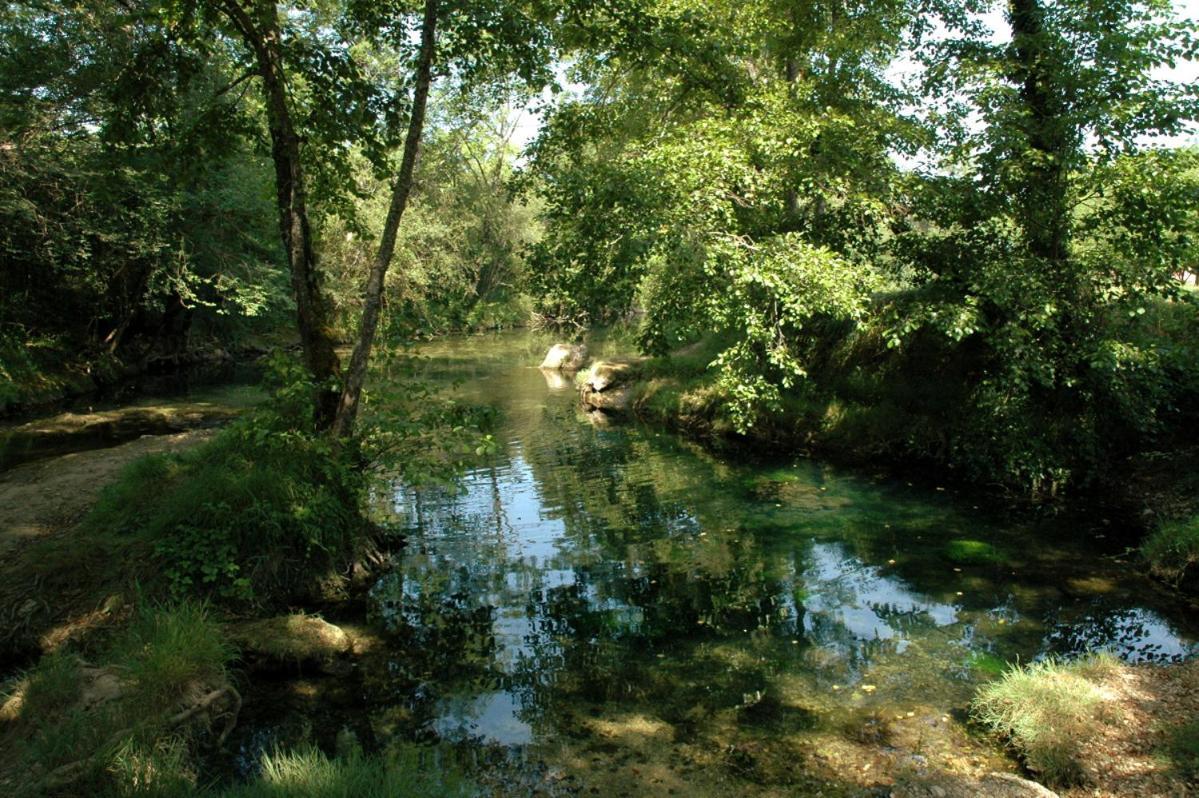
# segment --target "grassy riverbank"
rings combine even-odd
[[[428,477],[456,470],[468,412],[410,387],[418,408],[388,406],[412,426],[337,443],[312,427],[311,386],[282,361],[268,380],[269,398],[217,432],[197,433],[164,447],[153,437],[126,444],[131,457],[116,456],[123,469],[86,472],[107,486],[89,485],[65,514],[34,513],[26,520],[5,518],[14,538],[0,548],[0,606],[7,615],[2,653],[5,664],[27,663],[0,688],[0,784],[20,795],[96,795],[331,796],[350,795],[449,796],[462,794],[464,782],[447,762],[410,751],[383,751],[368,757],[351,744],[335,758],[305,747],[266,751],[251,780],[234,787],[215,785],[209,762],[238,719],[246,673],[268,662],[281,669],[347,667],[352,647],[346,632],[296,608],[314,611],[347,602],[387,534],[362,514],[370,464],[387,451],[403,459],[403,473]],[[95,458],[84,452],[84,468]]]
[[[1186,795],[1199,775],[1199,662],[1169,667],[1129,666],[1102,654],[1067,662],[1049,660],[1011,667],[1002,677],[980,689],[971,707],[975,721],[1002,741],[1038,778],[1072,796]]]

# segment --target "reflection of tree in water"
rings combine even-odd
[[[880,663],[903,663],[909,641],[927,643],[924,663],[944,653],[965,662],[972,651],[1002,650],[1007,658],[1104,645],[1141,656],[1169,654],[1144,618],[1117,600],[1076,619],[1062,611],[1062,570],[1071,560],[1052,550],[1054,567],[1036,567],[1027,529],[998,530],[935,502],[919,502],[901,491],[828,475],[817,466],[768,470],[724,463],[667,435],[656,437],[632,427],[596,428],[577,419],[572,396],[547,401],[542,376],[530,370],[535,393],[516,375],[499,383],[518,400],[507,406],[498,438],[510,443],[492,462],[469,475],[463,493],[399,490],[399,501],[415,531],[398,571],[377,585],[374,598],[401,654],[390,664],[391,696],[416,695],[417,719],[503,691],[518,718],[533,726],[552,713],[609,702],[636,702],[674,724],[691,724],[704,713],[749,703],[745,697],[773,693],[778,678],[798,671],[861,676]],[[995,607],[1002,607],[1004,626],[994,624]]]
[[[1067,613],[1058,611],[1058,619],[1047,624],[1049,631],[1045,638],[1041,655],[1072,656],[1095,651],[1108,651],[1130,662],[1176,662],[1196,654],[1196,647],[1181,644],[1176,634],[1161,617],[1145,609],[1116,607],[1098,598],[1079,616],[1059,617]]]

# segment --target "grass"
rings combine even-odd
[[[1199,719],[1192,719],[1168,730],[1167,740],[1165,751],[1174,769],[1182,778],[1192,782],[1199,782]]]
[[[170,607],[143,607],[88,663],[73,653],[51,654],[9,684],[0,716],[0,765],[19,780],[17,794],[39,794],[55,783],[78,794],[104,794],[124,774],[143,786],[168,777],[162,758],[168,755],[182,762],[190,741],[190,728],[173,722],[172,716],[193,703],[198,695],[228,686],[227,667],[234,653],[206,608],[193,602]],[[159,765],[145,765],[151,758]]]
[[[435,759],[436,751],[404,747],[377,757],[368,757],[354,750],[344,757],[330,758],[313,747],[290,752],[277,752],[263,757],[260,776],[255,780],[220,793],[220,798],[342,798],[349,795],[358,798],[453,798],[476,794],[471,785],[451,768]]]
[[[1099,683],[1119,667],[1118,661],[1107,655],[1094,655],[1071,662],[1049,660],[1011,667],[997,680],[981,688],[972,703],[971,714],[976,721],[1006,740],[1023,759],[1029,769],[1038,773],[1049,783],[1063,785],[1077,784],[1082,778],[1081,748],[1100,725],[1111,719],[1112,713],[1107,696]]]
[[[1154,574],[1177,584],[1183,580],[1191,569],[1199,563],[1199,514],[1189,518],[1166,523],[1158,527],[1142,544],[1141,551]]]

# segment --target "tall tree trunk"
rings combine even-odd
[[[346,437],[351,435],[358,411],[369,358],[377,331],[386,274],[394,254],[398,229],[407,205],[413,182],[413,174],[423,131],[426,107],[432,78],[432,66],[435,55],[438,0],[426,0],[425,4],[412,107],[400,170],[395,185],[377,253],[367,281],[358,338],[347,370],[332,432],[335,437]]]
[[[1024,177],[1017,189],[1017,198],[1027,246],[1032,254],[1054,264],[1064,265],[1068,257],[1069,235],[1068,164],[1073,144],[1060,87],[1060,75],[1055,67],[1052,50],[1047,37],[1041,0],[1009,0],[1008,15],[1012,30],[1015,61],[1013,78],[1019,83],[1025,112],[1022,122],[1026,151],[1016,155],[1024,160]]]
[[[236,27],[253,53],[262,82],[275,170],[280,231],[288,262],[296,305],[298,326],[305,363],[317,387],[315,422],[320,430],[328,428],[335,419],[338,395],[335,385],[340,372],[331,320],[332,306],[323,289],[312,243],[300,149],[300,141],[293,124],[288,100],[277,8],[273,0],[249,0],[249,8],[244,8],[239,0],[220,0],[220,8]]]

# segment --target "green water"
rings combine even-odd
[[[498,455],[467,474],[460,493],[391,487],[386,503],[411,534],[403,558],[372,590],[373,616],[389,643],[362,675],[370,732],[378,743],[411,736],[469,747],[502,794],[800,795],[854,790],[909,762],[961,760],[976,767],[1011,767],[963,721],[972,689],[1010,661],[1104,649],[1132,661],[1177,659],[1195,653],[1196,628],[1183,607],[1121,560],[1120,530],[1099,518],[1037,523],[1008,521],[963,495],[798,459],[715,455],[670,433],[583,414],[571,385],[535,369],[546,342],[520,334],[441,341],[424,347],[426,377],[497,409]],[[523,772],[529,783],[514,788],[513,772]]]

